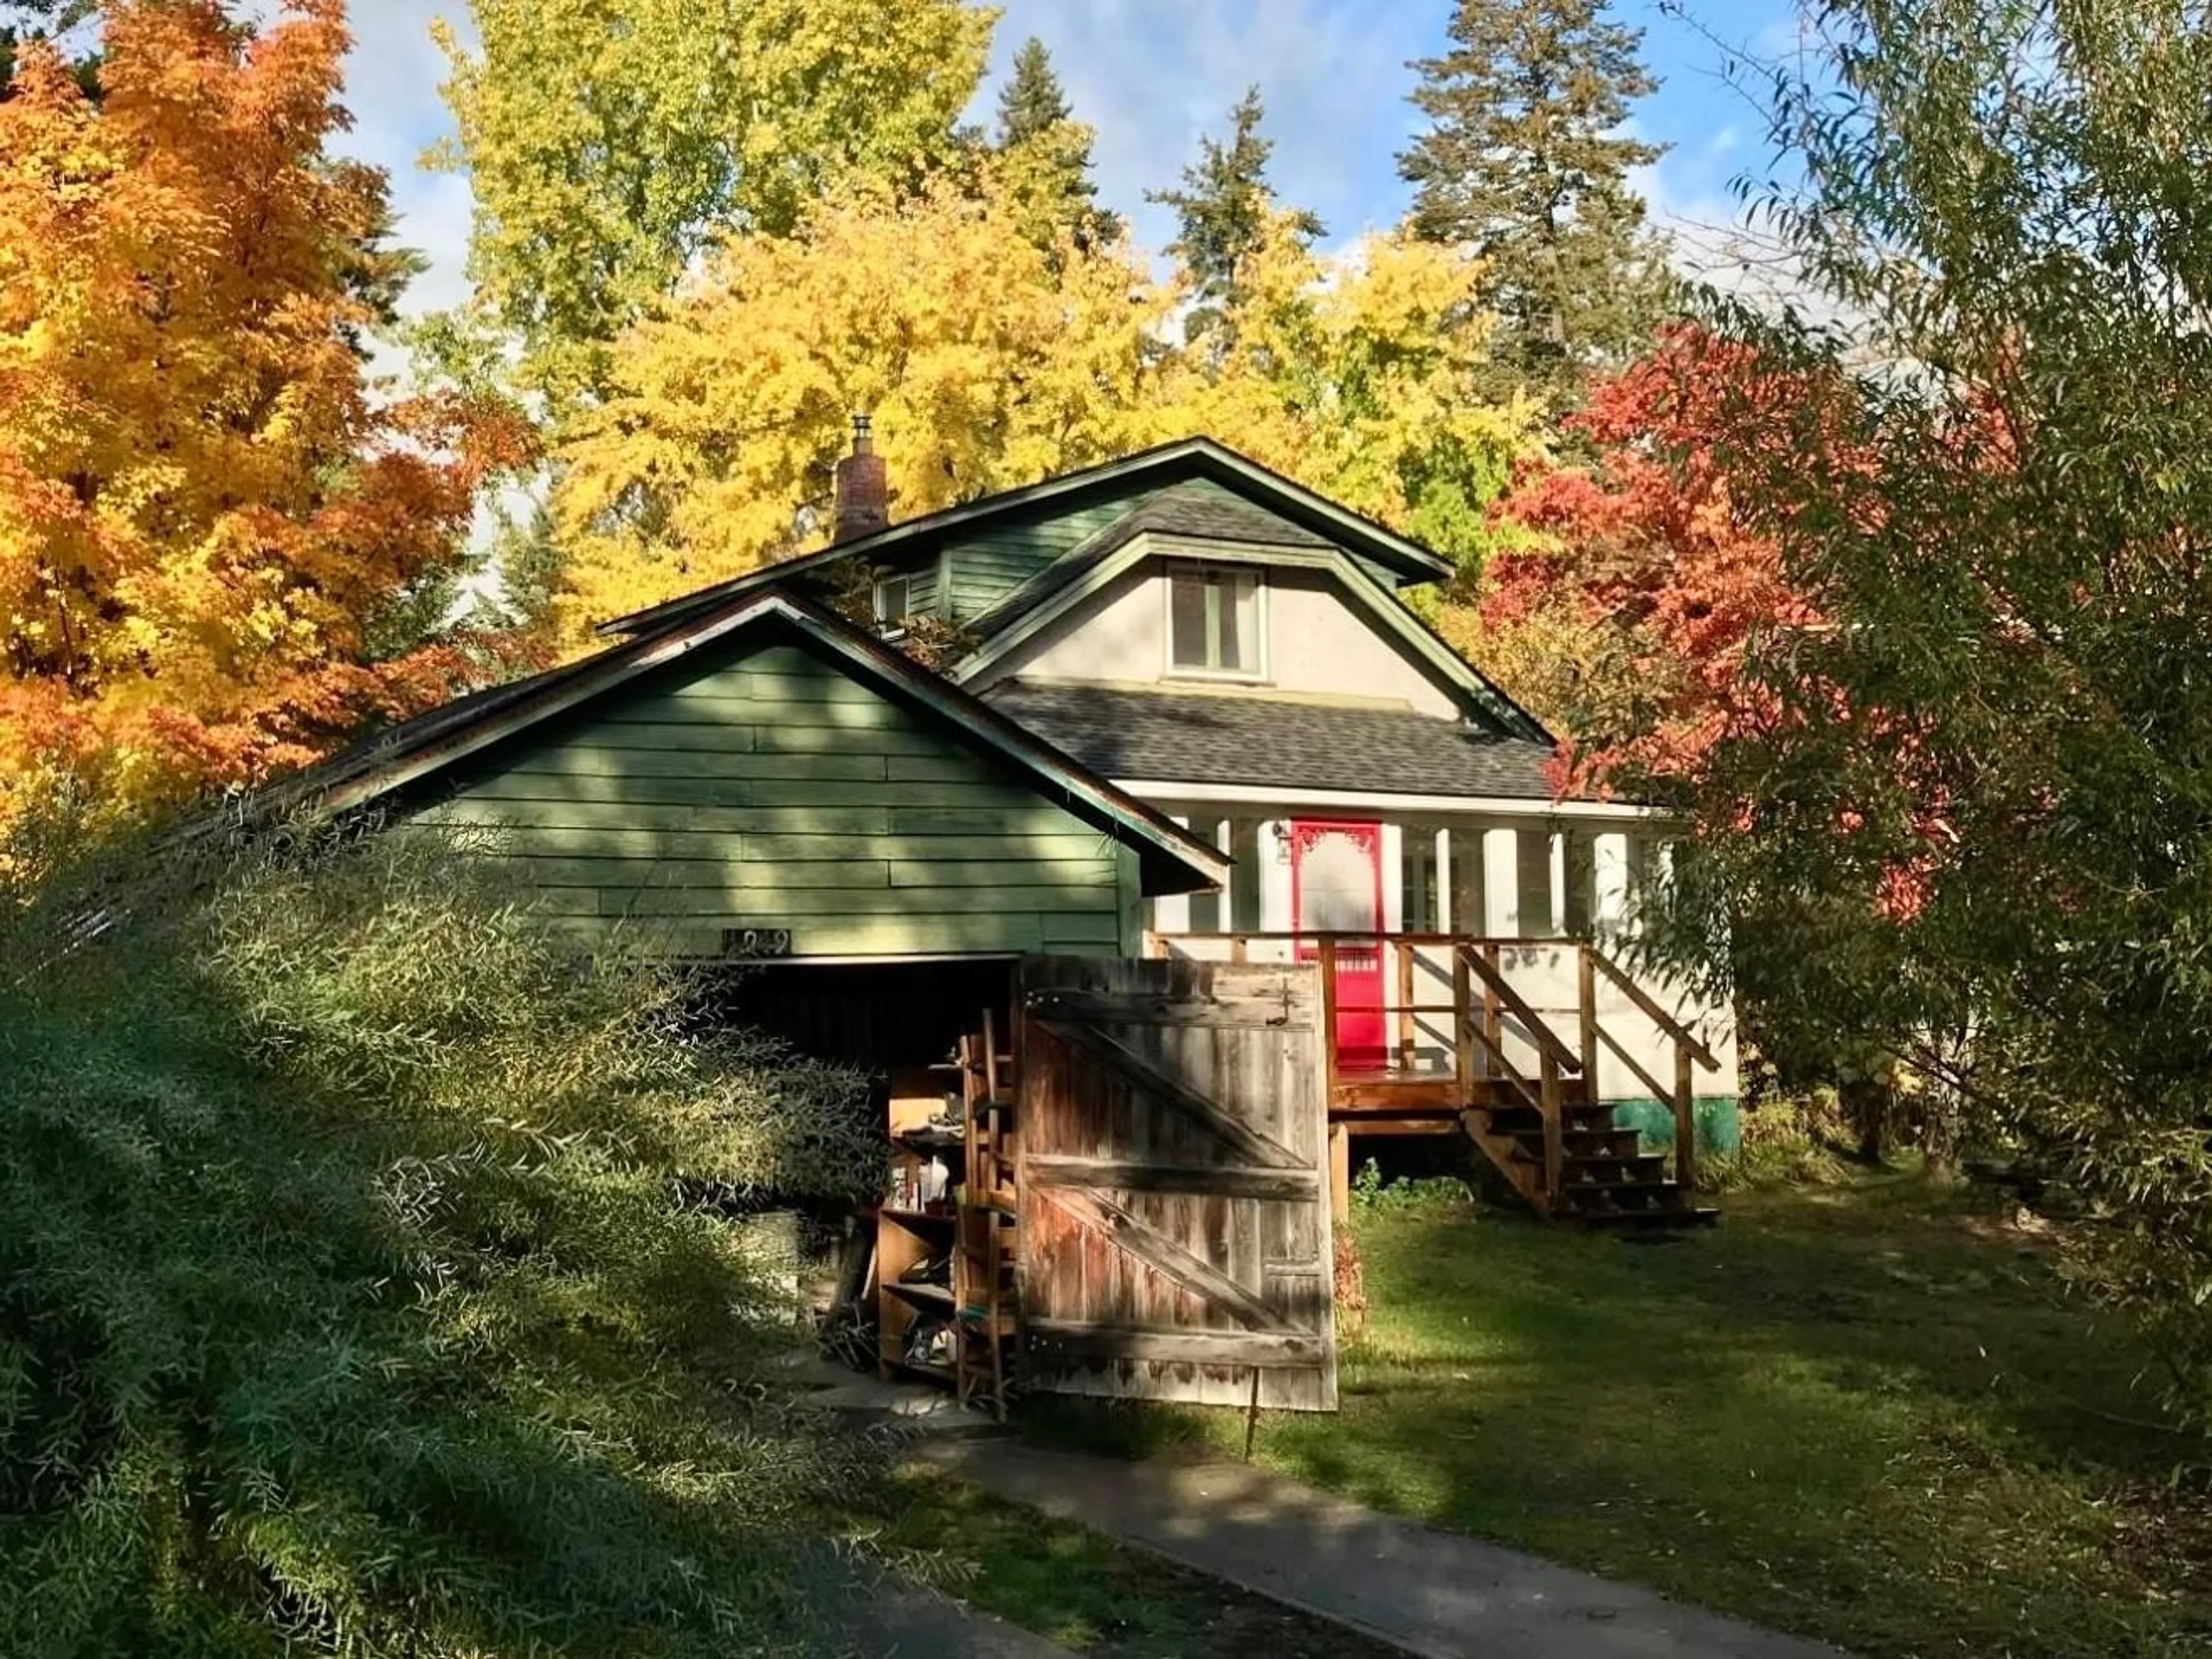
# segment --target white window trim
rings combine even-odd
[[[885,637],[893,638],[902,636],[913,615],[912,572],[888,572],[876,576],[872,586],[872,609],[877,629]],[[902,592],[904,605],[900,614],[895,617],[886,614],[885,592],[895,583]]]
[[[1174,559],[1164,565],[1162,582],[1162,625],[1163,679],[1166,681],[1194,681],[1249,685],[1269,684],[1271,669],[1269,584],[1265,568],[1248,564]],[[1255,586],[1254,621],[1255,667],[1252,669],[1224,670],[1178,664],[1175,655],[1174,623],[1175,579],[1180,574],[1194,573],[1205,576],[1250,577]]]

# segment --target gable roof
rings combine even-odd
[[[983,642],[951,671],[963,684],[977,679],[1015,647],[1155,554],[1145,539],[1146,532],[1169,527],[1147,518],[1148,506],[1117,521],[1022,586],[976,620],[973,629]],[[1402,602],[1376,584],[1354,561],[1332,544],[1266,553],[1260,561],[1270,564],[1291,562],[1327,574],[1377,631],[1390,637],[1504,734],[1552,751],[1558,741],[1536,718],[1472,665]],[[1255,556],[1226,542],[1208,556],[1233,562]]]
[[[1202,478],[1226,486],[1257,505],[1237,518],[1240,526],[1224,539],[1253,539],[1255,521],[1264,520],[1267,529],[1259,538],[1274,545],[1285,542],[1284,526],[1320,545],[1342,547],[1371,559],[1409,583],[1438,580],[1452,573],[1449,560],[1208,438],[1194,437],[918,518],[730,580],[599,625],[604,636],[635,635],[757,589],[850,557],[883,561],[927,550],[952,532],[972,529],[990,520],[1053,505],[1077,506],[1087,498]],[[1212,510],[1216,526],[1227,522],[1231,502]]]
[[[1138,853],[1146,894],[1184,892],[1226,884],[1231,862],[1225,855],[984,702],[820,605],[778,586],[770,586],[698,616],[683,617],[577,663],[452,702],[380,732],[256,797],[252,810],[264,818],[311,805],[325,813],[355,810],[562,714],[583,706],[703,647],[762,629],[795,634],[875,689],[959,730],[965,738],[1013,767],[1047,797]]]

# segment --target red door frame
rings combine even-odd
[[[1381,1071],[1389,1065],[1388,1026],[1382,944],[1385,927],[1382,824],[1376,821],[1295,820],[1290,825],[1291,846],[1291,912],[1294,931],[1304,929],[1303,862],[1309,846],[1327,834],[1341,834],[1366,848],[1371,874],[1373,944],[1365,945],[1339,944],[1335,953],[1336,1048],[1339,1071]],[[1319,944],[1300,939],[1296,951],[1300,960],[1318,960]]]

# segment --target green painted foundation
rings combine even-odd
[[[1693,1106],[1698,1151],[1701,1154],[1730,1155],[1740,1149],[1741,1138],[1738,1097],[1731,1096],[1697,1097]],[[1616,1123],[1622,1127],[1638,1129],[1646,1144],[1657,1147],[1672,1147],[1674,1133],[1673,1107],[1653,1097],[1613,1102]]]

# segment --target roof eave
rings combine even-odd
[[[354,811],[726,635],[775,617],[786,621],[883,685],[927,706],[939,717],[971,734],[1093,816],[1121,826],[1146,863],[1166,862],[1153,878],[1163,883],[1182,878],[1166,872],[1178,866],[1191,880],[1188,887],[1157,886],[1161,892],[1200,890],[1226,884],[1231,864],[1226,856],[1000,712],[829,611],[776,587],[744,596],[710,617],[669,625],[663,632],[611,648],[594,662],[581,664],[555,679],[541,696],[518,699],[461,726],[334,783],[317,804],[326,815]]]
[[[1375,521],[1341,506],[1210,438],[1194,437],[1163,445],[1112,462],[985,497],[776,564],[598,625],[594,631],[602,637],[635,635],[768,585],[805,574],[845,559],[879,555],[931,540],[976,522],[1187,464],[1218,483],[1244,483],[1274,498],[1274,509],[1292,508],[1284,515],[1313,531],[1346,538],[1347,544],[1393,568],[1410,584],[1446,579],[1455,570],[1451,562]]]

